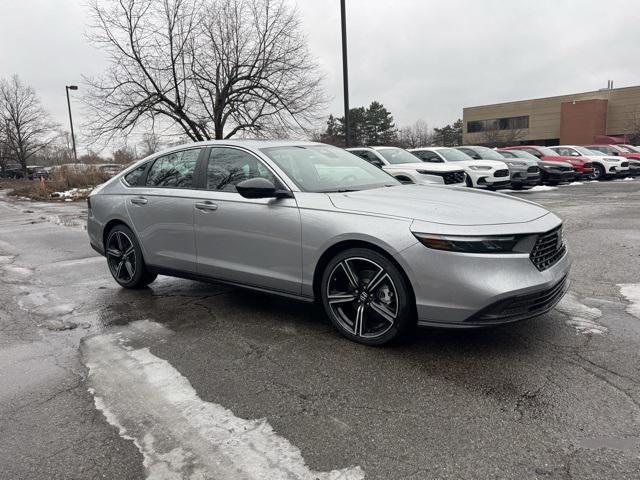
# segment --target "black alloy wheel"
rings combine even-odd
[[[405,279],[395,265],[382,255],[370,249],[350,249],[339,254],[326,267],[322,282],[322,297],[325,308],[335,327],[346,337],[358,342],[370,345],[380,345],[400,337],[415,320],[415,305],[412,300],[413,297]]]
[[[140,288],[146,286],[155,280],[157,275],[148,271],[144,263],[141,250],[134,233],[124,225],[116,225],[109,233],[105,245],[105,251],[110,272],[117,283],[126,288]]]

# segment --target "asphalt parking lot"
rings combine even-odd
[[[495,329],[476,331],[419,330],[409,343],[374,349],[346,341],[334,331],[319,308],[229,287],[161,277],[146,290],[125,292],[111,279],[105,261],[90,249],[83,226],[84,203],[41,204],[9,200],[0,195],[0,479],[340,478],[395,479],[639,479],[640,464],[640,178],[633,181],[597,182],[513,194],[544,205],[565,219],[565,237],[573,256],[570,292],[557,309],[537,319]]]

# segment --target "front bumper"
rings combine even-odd
[[[540,271],[534,266],[528,254],[472,254],[456,253],[434,250],[418,243],[395,255],[409,277],[414,290],[419,325],[453,328],[476,328],[508,323],[540,315],[552,308],[559,301],[566,290],[571,261],[568,251],[550,268]]]
[[[479,186],[483,186],[495,188],[506,188],[511,185],[511,181],[510,177],[506,177],[497,179],[492,177],[480,177],[477,182]]]

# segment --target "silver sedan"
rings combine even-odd
[[[142,160],[94,190],[89,198],[88,233],[92,247],[105,256],[114,279],[124,288],[140,288],[150,284],[159,274],[226,283],[321,304],[338,331],[352,340],[371,345],[382,344],[409,332],[414,325],[453,327],[484,327],[533,317],[551,310],[567,289],[570,259],[562,237],[562,222],[558,217],[536,204],[493,193],[454,187],[403,185],[383,171],[344,150],[318,143],[259,141],[212,141],[176,147]]]

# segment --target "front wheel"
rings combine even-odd
[[[606,172],[603,166],[598,164],[594,164],[593,166],[593,170],[592,179],[595,180],[603,180],[605,177]]]
[[[125,288],[135,289],[144,287],[156,280],[157,274],[148,271],[144,262],[140,246],[133,232],[127,227],[123,225],[116,225],[108,234],[105,246],[107,261],[111,274],[118,284]]]
[[[355,248],[341,252],[329,262],[323,273],[321,291],[323,305],[335,328],[344,336],[354,341],[369,345],[381,345],[401,337],[415,322],[415,304],[409,284],[395,265],[385,257],[377,252],[366,248]]]

